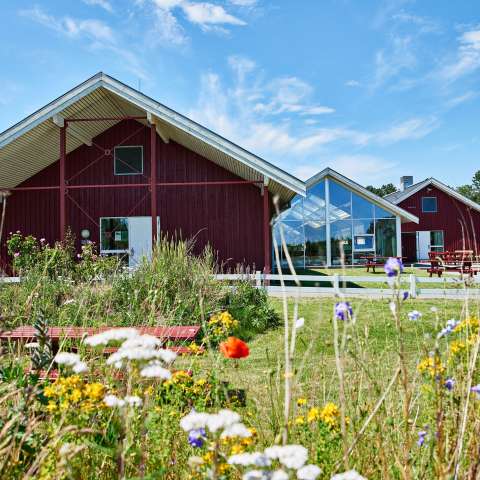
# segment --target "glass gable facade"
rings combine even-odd
[[[397,255],[397,225],[396,216],[355,193],[331,178],[327,177],[308,189],[306,198],[298,196],[292,200],[290,208],[282,212],[275,220],[273,230],[277,245],[281,245],[281,228],[294,266],[299,267],[354,265],[364,263],[367,256],[375,256],[388,257]],[[281,262],[285,265],[285,260],[282,255]]]

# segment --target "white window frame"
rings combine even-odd
[[[433,196],[422,196],[421,198],[422,206],[421,204],[422,209],[422,213],[437,213],[438,211],[438,201],[437,197]],[[424,207],[424,200],[427,199],[434,199],[435,201],[435,210],[425,210]]]
[[[100,250],[100,254],[127,254],[130,252],[130,248],[124,249],[103,249],[102,242],[102,220],[107,219],[105,220],[118,219],[126,219],[127,221],[127,233],[128,231],[128,218],[130,217],[116,216],[108,216],[106,217],[100,217],[99,228],[99,238]]]
[[[143,145],[120,145],[114,147],[114,155],[113,159],[114,167],[114,175],[117,176],[126,176],[139,175],[143,175],[144,171],[144,149]],[[141,163],[142,169],[141,167],[141,172],[125,173],[117,173],[116,168],[116,150],[119,149],[125,149],[128,148],[140,148],[141,152]],[[114,217],[106,217],[109,218],[116,218]],[[125,218],[123,217],[115,217],[118,218]]]

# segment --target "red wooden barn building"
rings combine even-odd
[[[402,254],[410,261],[418,261],[429,260],[428,251],[472,251],[477,257],[480,253],[480,205],[467,198],[441,182],[433,178],[429,178],[413,185],[413,177],[402,177],[400,191],[386,196],[386,199],[418,217],[420,222],[416,224],[411,222],[402,224]]]
[[[271,269],[271,236],[272,198],[277,195],[280,203],[286,203],[296,194],[306,194],[303,182],[193,121],[105,74],[99,73],[0,134],[0,190],[5,212],[1,253],[3,263],[7,262],[5,244],[8,233],[19,230],[50,242],[63,239],[68,228],[75,235],[78,248],[82,239],[96,242],[102,253],[127,255],[132,266],[144,253],[149,252],[159,233],[196,239],[197,251],[209,243],[218,254],[219,261],[230,267],[240,264],[267,270]]]

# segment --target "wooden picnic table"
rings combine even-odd
[[[467,274],[471,277],[479,272],[480,269],[474,266],[474,259],[473,252],[469,251],[459,251],[451,252],[445,251],[443,252],[429,252],[430,267],[427,270],[431,278],[434,273],[440,278],[445,271],[452,272],[458,272],[460,275]]]
[[[366,261],[365,265],[367,269],[367,274],[370,270],[370,268],[372,268],[372,272],[376,274],[375,268],[378,267],[383,267],[388,259],[392,257],[377,256],[375,255],[367,255],[360,258],[367,260]],[[406,257],[393,257],[402,260]]]

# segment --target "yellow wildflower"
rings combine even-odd
[[[46,407],[48,412],[51,413],[57,410],[57,406],[55,402],[50,401],[47,405],[47,407]]]
[[[308,411],[307,416],[307,421],[310,423],[317,421],[320,419],[320,409],[316,407],[313,407]]]
[[[43,392],[44,396],[48,398],[56,396],[56,389],[52,386],[46,386]]]
[[[323,408],[320,413],[320,419],[325,423],[332,428],[336,427],[338,423],[338,420],[340,416],[340,411],[338,407],[332,402],[328,402]]]
[[[239,454],[244,452],[244,446],[240,444],[233,444],[231,448],[230,455],[234,455]]]
[[[305,406],[307,403],[307,399],[302,397],[303,398],[298,398],[297,401],[297,405],[300,406]]]
[[[82,393],[80,389],[76,388],[74,389],[73,389],[70,395],[70,400],[75,403],[81,400],[82,396]]]
[[[441,374],[445,371],[445,367],[442,365],[441,360],[439,356],[433,357],[428,357],[424,359],[418,364],[417,368],[420,373],[427,373],[433,377]]]
[[[305,420],[303,416],[299,416],[295,418],[295,424],[298,425],[303,425],[305,422]]]

